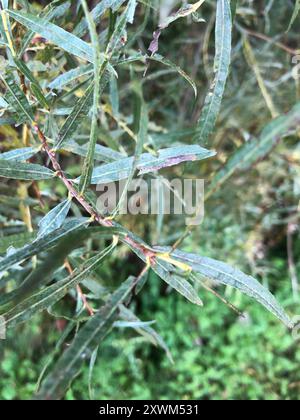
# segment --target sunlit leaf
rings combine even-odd
[[[38,239],[50,233],[55,230],[59,229],[63,224],[69,212],[71,205],[71,200],[67,199],[58,205],[54,208],[45,216],[43,218],[39,223]]]
[[[11,161],[20,162],[28,160],[36,154],[38,153],[38,149],[33,147],[25,147],[27,148],[22,148],[9,151],[10,152],[1,153],[0,156],[0,160],[4,160]]]
[[[69,53],[89,62],[93,62],[93,48],[87,43],[71,33],[48,21],[47,19],[35,16],[29,13],[21,12],[23,11],[8,10],[7,12],[9,16],[28,28],[30,30],[41,35],[49,41],[58,46]]]
[[[189,162],[198,161],[212,157],[216,154],[198,146],[180,146],[167,149],[163,149],[158,152],[157,156],[152,155],[149,153],[142,154],[137,165],[137,169],[140,175],[161,170],[159,169],[170,167],[185,162]],[[134,161],[134,157],[126,158],[109,164],[103,165],[94,169],[91,184],[103,183],[107,183],[128,178]]]
[[[90,64],[87,65],[81,66],[63,73],[51,82],[48,86],[51,89],[61,89],[66,85],[76,80],[80,77],[84,76],[89,75],[93,72],[93,66]]]

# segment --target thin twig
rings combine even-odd
[[[299,52],[299,50],[293,49],[287,46],[280,42],[276,41],[264,34],[259,33],[245,28],[240,28],[249,35],[273,44],[279,48],[294,56],[295,54],[296,56]]]

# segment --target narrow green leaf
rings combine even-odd
[[[94,400],[94,391],[92,382],[93,380],[93,374],[97,359],[98,355],[99,347],[97,346],[95,350],[93,352],[90,359],[89,367],[88,384],[89,392],[89,396],[90,400]]]
[[[174,266],[167,262],[160,259],[156,258],[155,263],[151,265],[152,270],[163,280],[172,288],[182,295],[188,300],[194,304],[202,306],[203,304],[196,291],[186,277],[185,279],[183,271],[180,276]],[[131,244],[131,239],[138,243],[143,247],[147,246],[145,243],[130,232],[129,231],[127,237],[129,240],[124,241],[140,259],[147,263],[146,258],[144,252],[141,251],[141,249]]]
[[[92,17],[96,24],[98,24],[101,18],[106,12],[108,9],[112,9],[113,12],[116,12],[122,5],[127,0],[103,0],[99,3],[98,3],[92,11]],[[80,37],[84,35],[88,30],[88,24],[86,18],[83,18],[79,24],[75,27],[74,34]]]
[[[4,83],[7,88],[7,93],[6,97],[10,105],[16,112],[21,120],[32,122],[34,121],[34,115],[31,107],[25,95],[20,88],[16,82],[13,75],[11,73],[4,76],[0,73],[0,78]]]
[[[127,181],[121,196],[119,202],[116,207],[112,214],[113,218],[117,214],[119,210],[122,206],[127,194],[128,189],[132,182],[134,176],[143,151],[143,147],[146,142],[148,133],[148,110],[143,97],[142,89],[138,86],[138,94],[140,103],[139,116],[139,124],[136,147],[135,152],[130,170]]]
[[[113,115],[118,116],[119,114],[119,95],[117,78],[115,75],[111,75],[109,84],[110,90],[109,89],[110,97],[110,101],[113,113]]]
[[[192,303],[199,306],[203,306],[203,304],[197,293],[195,289],[188,280],[184,276],[184,272],[182,275],[178,275],[172,265],[164,261],[157,259],[156,264],[152,266],[153,271],[163,280],[171,287],[188,300]]]
[[[237,170],[246,170],[248,169],[257,162],[265,158],[272,150],[279,140],[291,130],[296,129],[300,124],[300,103],[298,103],[288,114],[281,116],[267,125],[260,135],[258,139],[252,139],[239,149],[235,153],[228,161],[225,165],[213,178],[208,191],[207,192],[207,198],[211,195],[223,185],[225,181],[231,177]]]
[[[90,223],[90,219],[75,219],[66,222],[63,227],[37,240],[32,243],[21,248],[10,254],[4,258],[0,262],[0,272],[6,270],[10,268],[14,265],[42,252],[49,249],[54,246],[63,238],[75,231],[86,226]],[[0,281],[0,285],[2,285],[3,281]]]
[[[91,106],[92,105],[94,84],[91,83],[84,94],[76,103],[72,111],[64,123],[62,127],[59,132],[55,147],[56,150],[60,149],[63,144],[68,140],[72,138],[73,135],[76,131],[83,120],[88,114]]]
[[[169,27],[172,23],[181,18],[183,18],[191,15],[197,12],[197,11],[202,5],[205,1],[206,0],[200,0],[193,4],[184,4],[180,9],[173,13],[169,16],[162,22],[154,33],[153,35],[153,39],[148,49],[151,53],[151,55],[153,55],[158,51],[159,47],[159,39],[161,35],[162,31]]]
[[[93,67],[91,64],[87,64],[89,65],[80,66],[74,69],[72,69],[62,74],[55,79],[48,85],[49,89],[55,89],[59,90],[63,88],[66,85],[70,83],[83,76],[90,75],[93,71]]]
[[[53,178],[55,174],[53,171],[43,166],[34,164],[24,163],[14,161],[6,160],[0,160],[0,177],[11,178],[9,179],[28,180],[45,180]]]
[[[232,22],[230,4],[228,0],[217,0],[216,32],[215,37],[215,46],[216,50],[215,57],[215,77],[209,92],[205,100],[205,103],[196,130],[194,138],[194,142],[204,145],[208,142],[209,138],[213,132],[221,107],[222,100],[229,71],[231,59],[232,26]]]
[[[7,305],[10,304],[10,310],[12,305],[14,307],[32,294],[37,292],[41,287],[47,285],[53,278],[55,271],[62,267],[69,254],[75,249],[80,247],[85,237],[77,232],[71,233],[66,237],[61,239],[52,249],[48,250],[46,257],[41,264],[34,268],[21,284],[13,291],[0,296],[0,306],[6,305],[4,306],[8,311]]]
[[[62,2],[59,0],[54,0],[44,8],[38,16],[39,17],[43,18],[48,21],[64,16],[70,7],[70,2],[63,2],[63,4],[59,4]],[[19,58],[21,58],[30,44],[31,41],[34,36],[35,32],[31,30],[28,30],[24,37],[22,41],[22,44],[20,50],[18,54]],[[27,12],[30,10],[28,9],[25,11]]]
[[[81,124],[88,114],[90,110],[93,103],[94,87],[93,81],[88,87],[86,91],[82,97],[77,101],[72,111],[66,120],[59,132],[55,146],[56,150],[60,149],[63,144],[72,138],[72,137]],[[99,95],[100,97],[107,84],[109,80],[109,72],[104,70],[100,83],[100,89]]]
[[[280,320],[289,328],[293,328],[293,323],[284,310],[271,293],[265,288],[253,277],[245,274],[239,270],[232,267],[225,263],[213,259],[179,251],[176,251],[171,254],[173,258],[188,265],[196,272],[217,282],[234,288],[239,290],[243,293],[254,299],[261,304]]]
[[[97,139],[98,114],[100,98],[100,82],[106,70],[106,61],[101,64],[100,51],[98,37],[96,26],[87,6],[86,0],[81,0],[81,4],[82,4],[88,25],[94,53],[94,88],[93,97],[92,116],[90,138],[87,155],[84,161],[79,187],[80,193],[83,194],[90,183],[94,166],[94,156]]]
[[[36,97],[37,99],[43,107],[49,108],[49,104],[45,96],[39,83],[32,73],[29,69],[24,62],[16,57],[14,57],[14,61],[16,65],[19,70],[31,83],[31,88],[33,93]]]
[[[107,46],[106,53],[111,57],[113,56],[115,52],[122,44],[120,40],[126,28],[128,22],[129,23],[133,23],[133,19],[135,12],[135,11],[137,4],[137,0],[129,0],[126,8],[119,20],[111,37]]]
[[[119,287],[113,294],[109,300],[81,329],[70,346],[64,353],[59,360],[53,370],[45,380],[37,397],[42,400],[50,400],[59,399],[63,396],[66,389],[71,381],[77,373],[84,361],[90,357],[95,349],[103,340],[111,329],[114,322],[118,314],[120,305],[129,298],[135,285],[135,281],[130,278]]]
[[[114,245],[111,245],[97,255],[85,261],[80,268],[76,269],[73,274],[44,289],[25,300],[14,307],[7,312],[3,314],[5,321],[5,327],[10,328],[20,323],[27,321],[33,317],[36,313],[40,312],[53,305],[64,297],[70,289],[74,287],[82,281],[93,271],[97,268],[104,258],[110,254],[114,248]]]
[[[149,153],[142,154],[138,162],[137,167],[139,171],[139,175],[157,171],[161,169],[177,165],[183,162],[193,161],[197,161],[209,158],[216,155],[214,153],[196,145],[197,146],[182,146],[159,150],[157,156],[154,156]],[[111,163],[100,166],[94,169],[91,184],[103,183],[107,183],[124,179],[129,177],[134,160],[134,157],[130,157]]]
[[[71,205],[71,200],[67,199],[58,205],[54,208],[40,221],[39,226],[38,238],[41,238],[55,230],[59,229],[63,224],[69,212]]]
[[[290,22],[289,25],[287,32],[290,31],[290,30],[292,27],[297,18],[300,11],[300,0],[295,0],[295,5],[292,17]]]
[[[49,41],[61,48],[67,52],[89,62],[93,62],[93,48],[87,43],[71,33],[68,32],[44,18],[38,17],[28,13],[12,10],[7,10],[8,15],[32,31],[39,34]]]
[[[199,0],[199,1],[193,4],[187,4],[180,8],[177,12],[173,13],[169,16],[166,19],[160,26],[161,29],[165,29],[172,23],[181,18],[183,18],[189,16],[193,13],[194,13],[201,7],[205,0]]]
[[[39,150],[38,148],[30,147],[25,147],[27,148],[22,148],[9,151],[10,152],[1,153],[0,156],[0,160],[4,160],[11,161],[20,162],[28,160],[36,154]]]
[[[116,160],[123,159],[124,155],[110,148],[97,144],[96,143],[94,158],[99,161],[108,162],[114,161]],[[65,143],[64,143],[62,147],[62,150],[68,151],[78,155],[84,157],[87,155],[88,148],[88,144],[82,145],[80,145],[74,141],[69,141]]]

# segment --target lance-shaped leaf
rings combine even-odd
[[[59,132],[57,140],[55,146],[56,151],[67,141],[71,139],[73,135],[79,127],[88,114],[91,108],[93,103],[94,87],[94,81],[88,87],[84,94],[77,102]],[[104,70],[100,83],[100,88],[99,97],[105,88],[105,87],[109,80],[109,72]]]
[[[45,96],[39,83],[25,63],[21,60],[16,57],[14,57],[14,61],[16,65],[19,70],[31,83],[31,89],[33,93],[42,106],[46,108],[49,108],[49,104]]]
[[[38,151],[39,150],[38,148],[30,147],[25,147],[27,148],[22,148],[9,151],[10,152],[1,153],[0,156],[0,160],[5,160],[19,162],[25,161],[29,159],[35,155]]]
[[[93,98],[93,90],[94,86],[92,82],[88,87],[84,94],[76,103],[70,114],[64,123],[58,134],[57,141],[55,145],[55,149],[58,150],[65,142],[71,138],[78,128],[84,119],[88,114],[92,104]]]
[[[194,287],[189,281],[188,279],[183,276],[187,273],[182,273],[182,275],[179,275],[174,268],[174,266],[168,262],[157,259],[155,264],[152,267],[153,271],[172,288],[174,289],[184,297],[192,303],[200,306],[204,306],[196,291]]]
[[[65,15],[65,14],[70,7],[70,3],[66,1],[61,4],[60,5],[60,0],[53,0],[50,4],[45,7],[38,16],[45,19],[45,20],[50,21],[56,18],[58,18]],[[31,41],[34,36],[35,32],[30,30],[29,29],[22,40],[22,44],[21,46],[18,54],[19,58],[21,58],[25,52]]]
[[[300,0],[295,0],[296,2],[294,8],[293,14],[287,31],[289,31],[292,27],[297,18],[300,11]]]
[[[71,33],[68,32],[44,18],[38,17],[28,13],[12,10],[7,10],[7,14],[14,19],[32,31],[39,34],[49,41],[71,54],[75,55],[80,58],[93,63],[93,50],[90,44],[87,43]]]
[[[59,229],[63,224],[69,212],[71,205],[71,200],[67,199],[58,205],[49,212],[39,223],[39,227],[38,238],[40,238],[50,233],[55,230]]]
[[[80,0],[87,20],[94,53],[94,87],[93,98],[92,115],[90,137],[87,154],[83,165],[79,188],[82,195],[90,184],[92,173],[94,166],[94,157],[98,134],[98,116],[100,97],[100,82],[106,70],[107,64],[107,60],[101,63],[100,50],[97,29],[93,19],[89,11],[86,0]]]
[[[114,161],[116,160],[123,159],[125,155],[112,149],[101,145],[97,144],[95,148],[94,159],[99,161],[108,162]],[[80,145],[74,141],[69,141],[62,145],[62,150],[68,151],[78,155],[81,156],[85,157],[87,154],[87,145]]]
[[[139,85],[137,88],[137,95],[139,104],[138,109],[138,123],[139,123],[137,139],[136,146],[131,169],[129,174],[120,199],[116,207],[112,213],[113,218],[117,214],[122,206],[127,195],[128,190],[133,180],[139,161],[141,157],[144,145],[147,139],[148,129],[148,121],[149,123],[148,114],[148,110],[146,105],[144,101],[142,90]]]
[[[33,122],[34,116],[32,109],[25,95],[16,82],[13,75],[11,73],[4,76],[0,74],[0,78],[4,83],[7,88],[7,92],[6,97],[10,105],[15,111],[17,113],[18,117],[22,121],[28,121]]]
[[[81,232],[75,232],[68,235],[68,236],[59,241],[57,245],[50,250],[47,250],[47,255],[43,262],[34,269],[16,289],[9,293],[0,296],[0,306],[6,305],[11,302],[14,306],[29,296],[33,293],[38,291],[41,287],[46,285],[52,278],[54,272],[58,269],[63,266],[65,260],[73,250],[80,247],[86,236],[81,234]]]
[[[91,64],[87,64],[89,65],[80,66],[74,69],[72,69],[60,75],[51,82],[48,86],[51,89],[57,89],[57,90],[61,89],[66,85],[73,82],[74,81],[83,76],[90,75],[93,71],[93,67]]]
[[[258,139],[253,139],[237,150],[233,156],[228,161],[225,165],[213,178],[206,196],[208,197],[221,187],[226,180],[234,174],[238,170],[247,170],[257,162],[263,160],[272,150],[283,136],[289,133],[290,130],[295,130],[300,124],[300,103],[298,103],[289,113],[280,117],[268,124],[262,132]]]
[[[80,229],[89,224],[90,220],[86,219],[75,219],[66,222],[63,227],[41,238],[26,246],[11,253],[0,261],[0,272],[8,269],[17,263],[19,263],[24,260],[40,253],[54,246],[63,238],[75,231]],[[0,282],[1,286],[3,283],[3,278]]]
[[[45,180],[53,178],[55,173],[51,170],[43,166],[35,164],[25,163],[15,161],[5,160],[0,160],[0,177],[22,180]]]
[[[195,132],[194,142],[204,145],[206,144],[214,129],[221,107],[222,100],[229,71],[231,59],[232,26],[231,10],[229,0],[217,0],[216,32],[215,37],[215,44],[216,48],[215,59],[215,77],[209,92],[205,100],[205,103]]]
[[[59,281],[53,285],[45,288],[17,305],[10,310],[3,314],[5,328],[12,327],[22,322],[29,321],[36,313],[40,312],[53,305],[60,300],[74,287],[82,281],[92,272],[96,269],[103,260],[106,257],[111,253],[115,246],[115,243],[95,256],[86,260],[81,267],[77,269],[70,275],[64,279]]]
[[[179,164],[183,162],[193,161],[197,161],[209,158],[215,155],[215,153],[196,145],[197,146],[182,146],[160,150],[157,156],[154,156],[149,153],[142,154],[138,162],[137,167],[140,175],[152,172]],[[134,161],[134,157],[130,157],[109,164],[103,165],[94,169],[91,184],[103,183],[107,183],[128,178]]]
[[[106,53],[109,54],[109,57],[112,57],[115,52],[120,45],[123,45],[120,42],[122,35],[126,28],[128,22],[129,23],[133,23],[133,20],[137,4],[137,0],[129,0],[127,6],[125,10],[118,21],[107,46]]]
[[[114,321],[118,315],[120,305],[129,298],[135,285],[135,281],[131,277],[119,287],[113,294],[108,301],[80,330],[72,343],[58,361],[53,370],[45,380],[37,397],[42,400],[50,400],[59,399],[63,396],[66,389],[71,381],[78,372],[81,366],[86,359],[90,358],[94,350],[103,340],[111,329]]]
[[[261,304],[285,324],[289,328],[293,328],[293,323],[289,317],[273,295],[254,278],[227,264],[207,257],[201,257],[195,254],[192,254],[179,251],[175,251],[171,253],[172,257],[181,262],[190,266],[192,270],[204,276],[214,280],[217,283],[226,285],[234,288],[254,299]],[[165,248],[164,251],[171,252],[171,248],[167,250]]]
[[[114,12],[116,12],[122,5],[127,0],[103,0],[95,6],[91,13],[92,17],[95,22],[95,23],[99,23],[101,17],[105,14],[108,9],[110,9]],[[83,18],[80,22],[76,27],[74,31],[74,34],[80,37],[82,37],[88,30],[88,24],[86,18]]]

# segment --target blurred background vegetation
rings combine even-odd
[[[242,399],[298,399],[300,394],[300,345],[284,327],[258,304],[229,289],[225,291],[226,298],[246,315],[243,319],[204,288],[200,293],[205,308],[196,308],[168,288],[151,272],[151,277],[134,304],[136,314],[144,321],[156,320],[154,326],[170,349],[174,362],[170,361],[161,349],[156,348],[129,329],[117,327],[100,348],[93,372],[87,365],[68,392],[66,399]],[[185,240],[183,249],[228,262],[255,276],[273,292],[289,313],[299,314],[299,294],[295,285],[300,274],[299,202],[300,190],[300,155],[299,136],[292,135],[285,138],[264,161],[247,171],[234,176],[207,202],[205,222]],[[293,78],[293,58],[299,48],[299,17],[287,34],[286,30],[293,12],[294,0],[238,0],[231,71],[213,144],[218,153],[217,159],[199,165],[191,164],[163,172],[167,175],[191,175],[209,180],[211,174],[220,167],[235,150],[251,137],[257,136],[272,117],[255,75],[255,66],[259,68],[266,88],[278,113],[287,112],[300,97],[299,82]],[[215,1],[211,0],[200,12],[204,22],[193,22],[190,18],[178,20],[163,33],[160,43],[160,53],[185,69],[196,81],[200,95],[196,103],[191,90],[176,75],[157,64],[152,64],[144,81],[144,95],[150,106],[154,144],[167,147],[179,140],[189,140],[188,130],[197,120],[213,74]],[[1,347],[0,399],[29,399],[36,388],[40,373],[49,362],[49,353],[54,352],[57,341],[64,331],[68,320],[56,314],[70,312],[73,302],[66,300],[55,308],[56,317],[44,314],[10,332],[5,347]],[[178,218],[159,220],[141,217],[126,220],[127,226],[153,243],[172,244],[182,232],[183,222]],[[142,51],[146,51],[161,15],[167,15],[182,3],[174,0],[153,0],[148,19],[145,21],[145,7],[140,7],[132,33],[144,23],[142,33],[135,42]],[[109,258],[99,270],[99,277],[111,285],[140,269],[140,263],[132,254],[124,252],[123,259]],[[121,111],[125,112],[130,81],[125,71],[119,75]],[[4,150],[9,135],[16,139],[16,131],[9,134],[7,127],[0,127],[1,146]],[[255,56],[255,64],[245,52],[244,37],[248,39]],[[134,65],[134,71],[141,76],[145,67]],[[40,56],[41,64],[47,60],[45,50]],[[54,193],[60,197],[61,190]]]

